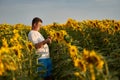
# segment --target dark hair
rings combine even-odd
[[[36,17],[34,18],[33,18],[32,22],[32,26],[36,23],[41,22],[42,23],[43,22],[42,19],[38,18],[40,17]]]

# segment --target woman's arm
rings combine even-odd
[[[42,47],[43,45],[51,42],[51,40],[52,39],[48,38],[47,39],[43,41],[36,44],[35,43],[35,48],[38,49]]]

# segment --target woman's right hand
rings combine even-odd
[[[48,37],[46,40],[47,43],[51,43],[51,38]]]

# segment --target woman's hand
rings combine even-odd
[[[48,36],[48,38],[46,40],[47,43],[51,43],[52,41],[50,36]]]

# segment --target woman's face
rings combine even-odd
[[[35,28],[38,32],[39,30],[42,25],[42,24],[43,23],[39,22],[35,24]]]

